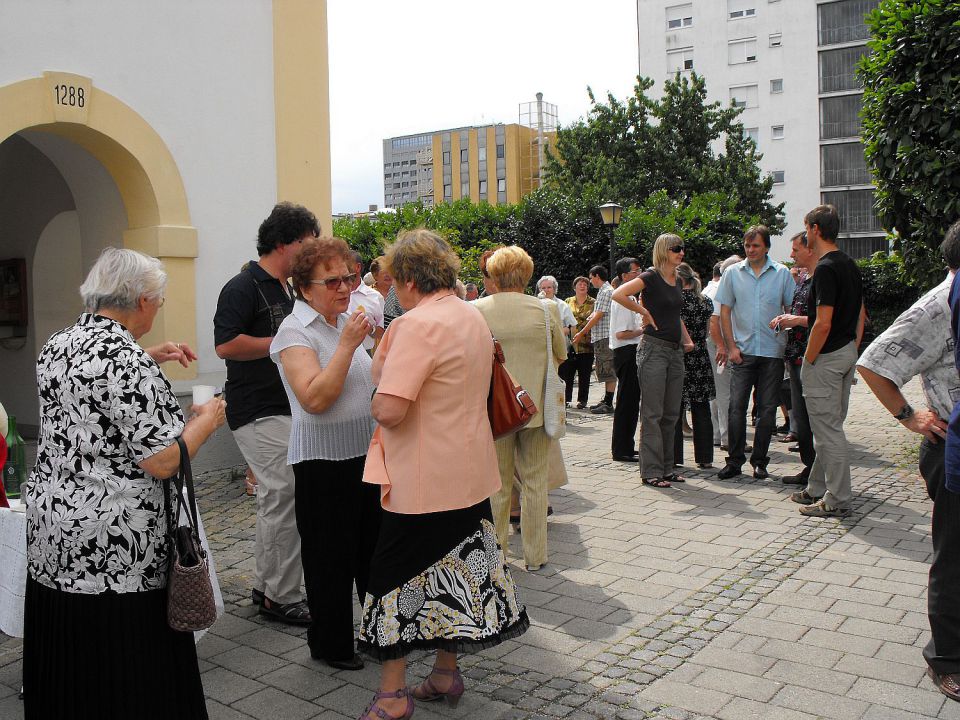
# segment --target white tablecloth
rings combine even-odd
[[[0,508],[0,631],[10,636],[23,637],[23,616],[24,596],[27,571],[26,542],[26,514],[12,509]],[[200,518],[200,533],[201,541],[208,554],[208,564],[219,618],[224,613],[224,604],[216,573],[214,559],[209,547],[203,526],[202,518]],[[198,640],[207,631],[199,631],[194,637]],[[11,500],[11,506],[16,506],[19,501]]]

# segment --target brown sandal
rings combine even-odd
[[[645,485],[651,486],[659,488],[667,488],[671,487],[670,481],[665,478],[642,478],[642,483]]]

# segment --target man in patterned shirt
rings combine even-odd
[[[605,385],[605,394],[603,400],[590,409],[595,414],[613,414],[613,398],[617,383],[614,365],[613,352],[609,346],[609,318],[613,289],[608,281],[609,273],[603,265],[595,265],[588,273],[591,284],[598,290],[594,311],[583,328],[573,338],[574,343],[579,342],[589,331],[595,357],[595,370],[597,379]]]
[[[953,278],[960,266],[960,221],[950,227],[940,249],[950,271],[945,281],[919,299],[868,347],[857,363],[859,373],[881,403],[904,427],[923,436],[919,452],[919,469],[933,503],[932,532],[933,553],[928,583],[928,616],[932,636],[923,651],[929,674],[942,693],[956,701],[960,701],[960,566],[955,559],[960,551],[960,495],[945,488],[944,453],[947,422],[955,402],[960,399],[960,377],[954,364],[954,346],[948,297]],[[914,410],[899,389],[918,374],[921,379],[926,408]]]
[[[791,238],[791,256],[796,266],[804,275],[797,285],[790,313],[776,316],[770,323],[770,328],[787,332],[787,343],[784,355],[789,375],[792,410],[791,431],[796,437],[804,469],[796,475],[782,477],[783,484],[806,485],[816,455],[813,444],[813,437],[804,397],[800,369],[807,342],[808,320],[808,301],[812,277],[818,258],[808,246],[805,233],[798,233]]]

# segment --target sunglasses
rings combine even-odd
[[[668,248],[670,252],[677,253],[677,254],[685,251],[684,245],[676,245]]]
[[[346,284],[348,287],[352,285],[357,276],[355,272],[347,275],[328,278],[320,280],[310,280],[308,283],[318,285],[324,285],[329,291],[337,290],[341,284]]]

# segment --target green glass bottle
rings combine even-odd
[[[3,482],[7,498],[20,498],[20,486],[26,482],[26,466],[24,441],[17,431],[16,418],[11,415],[8,419],[8,431],[5,439],[8,449],[8,456],[3,468]]]

